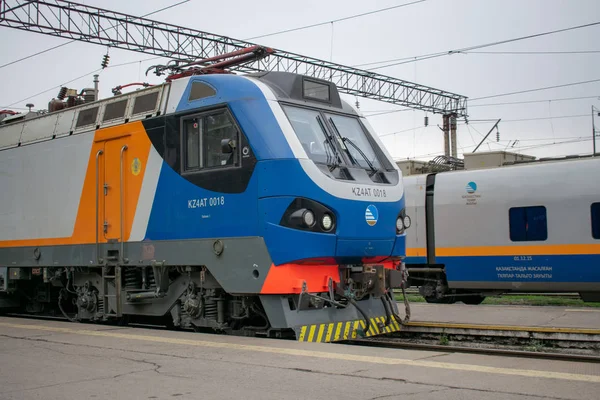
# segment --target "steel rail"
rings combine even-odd
[[[440,345],[420,343],[414,343],[398,340],[386,340],[352,339],[352,340],[336,342],[335,343],[361,346],[419,350],[464,353],[490,355],[507,356],[525,358],[534,358],[567,361],[587,362],[596,363],[600,362],[600,356],[581,354],[571,354],[547,352],[537,352],[516,350],[481,347],[470,347],[450,345]]]

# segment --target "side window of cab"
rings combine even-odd
[[[232,117],[227,109],[223,109],[190,116],[182,119],[182,155],[182,172],[186,173],[228,168],[235,168],[240,166],[240,159],[239,150],[240,136],[239,131]]]

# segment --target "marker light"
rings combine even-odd
[[[321,223],[324,230],[330,230],[332,227],[333,222],[331,217],[329,214],[325,214],[323,215]]]
[[[407,229],[411,226],[411,220],[409,216],[405,216],[404,219],[403,223],[406,230]]]
[[[303,222],[309,227],[313,226],[313,225],[315,222],[315,217],[312,211],[308,210],[306,210],[303,214],[302,219],[303,217]]]

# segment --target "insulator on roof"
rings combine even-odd
[[[82,90],[83,93],[83,97],[86,103],[94,102],[96,99],[96,90],[93,88],[86,88]]]
[[[61,88],[57,97],[60,100],[64,100],[65,97],[67,92],[67,87],[61,87]]]
[[[57,99],[53,99],[49,102],[48,106],[48,110],[49,112],[53,112],[61,110],[65,108],[66,106],[66,104],[62,101]]]

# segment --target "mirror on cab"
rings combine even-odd
[[[222,139],[221,142],[221,152],[224,154],[228,154],[232,153],[235,148],[235,140],[229,139]]]

